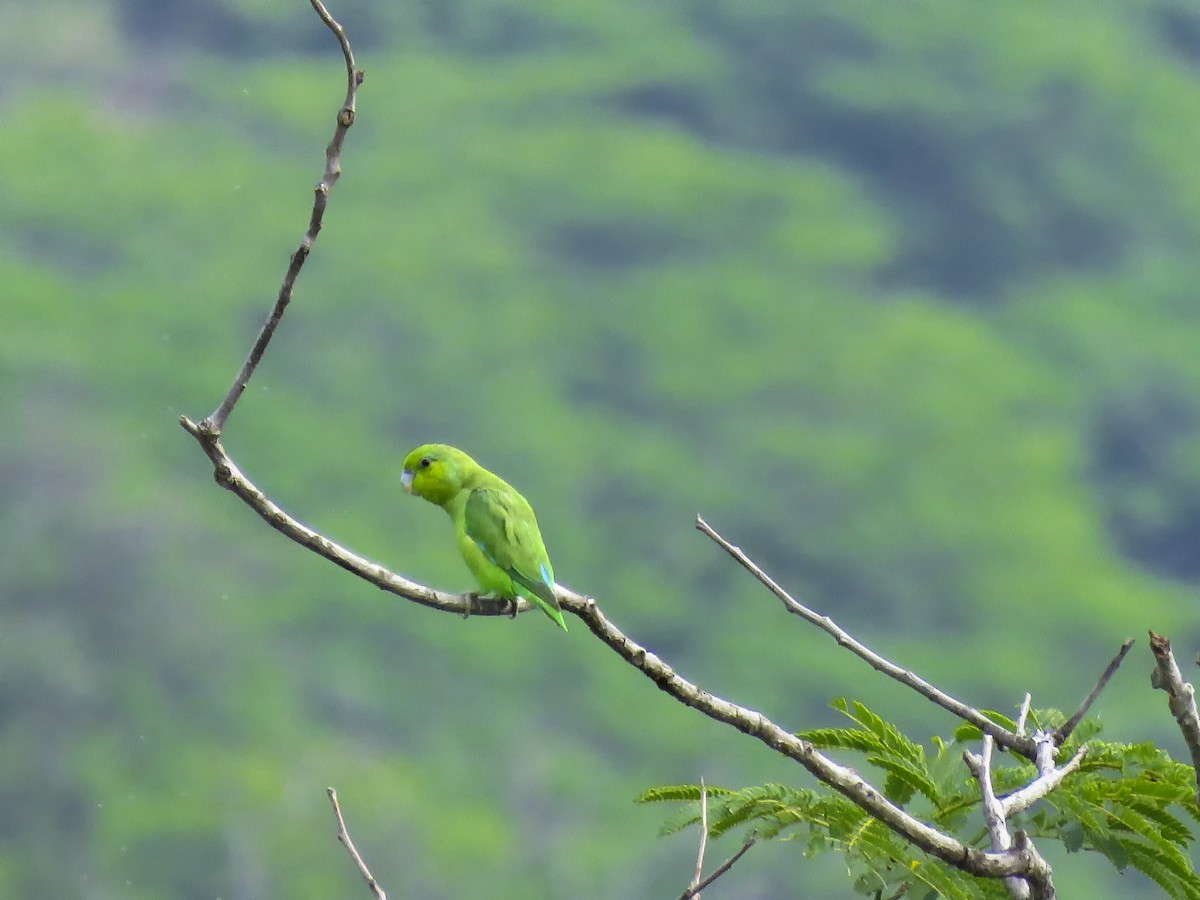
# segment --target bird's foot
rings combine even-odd
[[[510,618],[516,619],[519,601],[515,598],[506,598],[495,595],[471,591],[463,594],[464,607],[461,618],[468,619],[485,602],[503,602],[507,605],[505,614]]]

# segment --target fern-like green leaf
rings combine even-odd
[[[883,719],[859,701],[853,701],[853,712],[842,710],[867,731],[876,736],[891,755],[924,765],[924,749],[905,735],[894,725]]]
[[[851,750],[867,753],[887,753],[888,749],[884,742],[876,735],[860,729],[830,728],[821,728],[798,732],[796,736],[812,744],[819,749],[840,749]]]
[[[640,804],[656,802],[679,801],[699,801],[703,791],[710,798],[726,795],[733,793],[730,789],[714,786],[686,785],[672,785],[653,788],[646,790],[633,801]]]
[[[1200,883],[1195,879],[1194,874],[1181,873],[1178,867],[1168,860],[1155,848],[1148,847],[1140,842],[1131,841],[1126,844],[1127,854],[1134,867],[1153,880],[1174,900],[1200,900]]]
[[[909,868],[909,875],[911,879],[926,886],[931,891],[926,896],[948,900],[978,900],[981,896],[981,885],[978,879],[963,876],[958,870],[939,864],[914,859]]]
[[[886,772],[888,776],[885,786],[885,793],[892,801],[902,805],[907,804],[914,794],[920,792],[936,806],[940,804],[940,795],[937,787],[929,777],[927,771],[904,761],[872,755],[866,758],[868,763]]]
[[[660,837],[670,835],[701,822],[701,817],[698,804],[687,804],[669,816],[660,824],[658,832]]]
[[[1147,820],[1152,823],[1161,837],[1173,844],[1182,847],[1188,846],[1193,841],[1194,836],[1182,820],[1161,806],[1141,803],[1136,801],[1131,801],[1131,808]]]
[[[795,789],[780,785],[771,784],[739,791],[722,798],[718,805],[710,809],[709,828],[711,836],[718,836],[741,824],[753,820],[762,820],[764,824],[760,831],[774,836],[789,825],[805,820],[807,811],[818,798],[814,791]]]
[[[1124,872],[1130,862],[1125,844],[1118,837],[1111,829],[1089,818],[1089,820],[1081,821],[1080,825],[1084,836],[1084,846],[1092,848],[1107,857],[1118,872]]]

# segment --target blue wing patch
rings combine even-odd
[[[546,564],[542,563],[540,567],[540,572],[544,583],[553,591],[555,587],[554,581]]]

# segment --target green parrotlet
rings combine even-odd
[[[533,509],[523,496],[503,479],[479,465],[465,452],[444,444],[425,444],[411,451],[403,463],[402,482],[404,490],[444,509],[453,522],[461,554],[484,594],[514,600],[519,596],[536,605],[565,631],[566,626],[557,597],[552,567]]]

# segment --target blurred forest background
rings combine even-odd
[[[357,551],[445,590],[470,587],[442,513],[400,493],[401,456],[427,439],[456,443],[519,486],[536,506],[560,577],[693,681],[799,729],[837,722],[828,700],[850,694],[925,737],[956,726],[800,623],[691,526],[699,511],[798,596],[889,656],[969,702],[1012,713],[1027,689],[1038,706],[1074,707],[1122,640],[1161,630],[1188,660],[1200,641],[1200,9],[1184,0],[978,4],[765,0],[569,3],[558,0],[333,0],[367,75],[324,230],[281,330],[225,435],[244,470],[287,509]],[[461,621],[384,595],[282,539],[212,483],[210,466],[176,420],[209,413],[239,366],[304,227],[345,82],[339,48],[304,0],[33,0],[0,8],[0,835],[0,896],[148,900],[366,897],[335,836],[324,787],[336,785],[363,854],[394,898],[675,897],[691,876],[696,833],[656,839],[663,810],[631,804],[643,787],[674,782],[811,784],[808,775],[734,732],[679,708],[578,626],[565,636],[539,616]],[[804,861],[800,845],[759,846],[710,894],[744,898],[849,896],[837,859]],[[1106,738],[1182,748],[1141,642],[1098,707]],[[1062,896],[1157,896],[1137,875],[1112,876],[1103,860],[1052,855]],[[715,862],[739,846],[735,837],[709,848]]]

